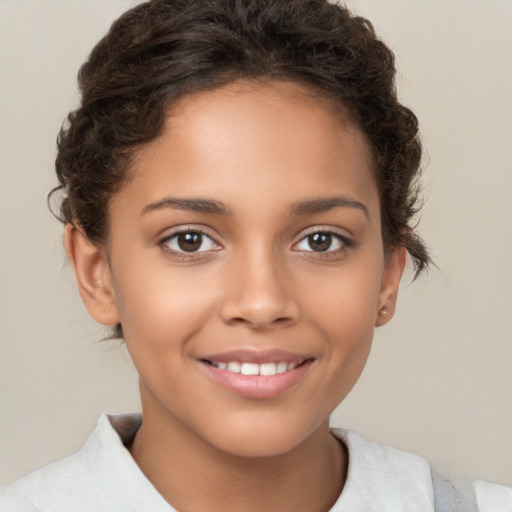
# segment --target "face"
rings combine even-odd
[[[144,413],[224,452],[247,456],[280,454],[296,447],[327,426],[330,413],[355,384],[368,357],[375,325],[384,322],[378,310],[392,313],[403,262],[403,249],[384,254],[382,242],[378,191],[373,178],[368,147],[360,131],[326,103],[313,98],[297,85],[286,83],[261,85],[239,83],[184,98],[172,111],[161,138],[140,151],[131,170],[131,178],[110,204],[110,235],[105,253],[97,256],[102,291],[103,309],[84,298],[92,315],[102,323],[122,323],[126,344],[140,376]]]

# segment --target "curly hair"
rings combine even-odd
[[[240,78],[286,80],[309,84],[320,95],[341,105],[366,136],[372,152],[381,202],[383,243],[386,248],[403,245],[411,256],[417,275],[428,266],[430,260],[427,249],[411,223],[418,209],[418,179],[422,152],[417,119],[411,111],[399,103],[396,93],[394,55],[378,37],[369,20],[353,15],[346,7],[324,0],[152,0],[132,8],[115,21],[106,35],[95,47],[79,72],[81,102],[78,108],[70,113],[58,136],[57,174],[60,184],[50,194],[58,190],[63,192],[59,218],[62,222],[79,224],[91,241],[102,243],[107,237],[109,201],[125,182],[134,153],[161,134],[169,107],[183,95],[216,88]]]

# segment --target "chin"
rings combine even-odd
[[[328,419],[319,426],[304,425],[304,422],[294,423],[287,421],[272,420],[264,418],[255,418],[251,421],[242,424],[232,423],[226,429],[226,424],[220,425],[215,433],[210,423],[208,438],[205,439],[208,443],[224,453],[237,457],[252,458],[264,458],[281,456],[293,451],[303,444],[312,436],[318,435],[322,431],[328,432]],[[213,436],[216,432],[218,435]]]
[[[246,458],[269,458],[282,456],[292,451],[299,443],[294,443],[288,438],[275,436],[271,438],[262,436],[249,437],[241,435],[239,440],[231,438],[225,443],[219,444],[216,446],[227,454],[235,457]]]

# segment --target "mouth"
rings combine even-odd
[[[300,362],[285,361],[260,363],[235,361],[219,362],[215,362],[207,360],[202,360],[203,362],[221,370],[237,374],[241,374],[247,376],[272,376],[290,371],[303,364],[308,360]]]
[[[229,392],[246,398],[267,399],[274,398],[299,385],[305,378],[315,359],[307,356],[283,351],[271,351],[259,352],[242,350],[213,356],[207,356],[199,359],[199,363],[213,381]]]

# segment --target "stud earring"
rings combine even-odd
[[[379,313],[379,315],[384,317],[388,315],[388,311],[384,308],[381,308],[378,313]]]

